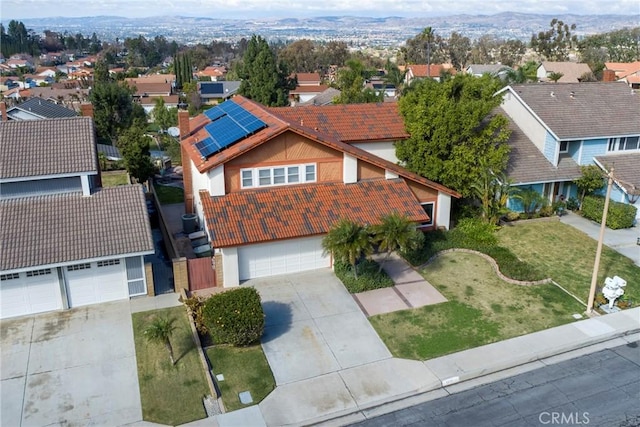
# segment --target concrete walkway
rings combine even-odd
[[[366,315],[370,316],[445,302],[448,300],[402,258],[393,252],[383,265],[383,270],[388,274],[395,284],[393,287],[373,290],[354,294],[353,297]],[[372,258],[381,264],[386,254],[376,254]]]
[[[625,256],[633,260],[636,265],[640,266],[640,245],[637,244],[640,237],[640,225],[635,225],[637,226],[627,229],[614,230],[607,228],[605,231],[604,244],[615,250]],[[600,228],[600,224],[585,218],[572,212],[569,212],[560,218],[561,222],[570,225],[586,234],[595,240],[599,240]]]

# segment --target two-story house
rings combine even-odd
[[[240,281],[253,278],[330,267],[332,258],[322,250],[322,238],[339,219],[345,218],[365,224],[376,224],[383,215],[396,212],[407,216],[425,230],[449,227],[451,198],[461,197],[456,192],[413,173],[400,166],[373,153],[377,143],[391,145],[393,140],[407,137],[396,105],[364,104],[360,105],[288,108],[266,108],[239,95],[190,120],[186,111],[178,112],[183,156],[186,212],[195,213],[213,248],[216,272],[225,287],[238,285]]]
[[[502,108],[511,121],[512,133],[510,143],[512,147],[507,173],[517,187],[537,189],[550,203],[561,197],[578,197],[578,189],[572,181],[581,176],[580,166],[596,164],[605,171],[615,168],[616,183],[612,192],[612,200],[639,206],[640,186],[640,96],[622,82],[595,82],[591,83],[524,84],[508,86],[497,93],[503,95]],[[512,201],[509,207],[518,211],[518,204]]]
[[[116,300],[147,294],[143,255],[154,253],[154,249],[142,187],[138,185],[100,188],[100,174],[96,148],[95,127],[91,117],[72,117],[68,118],[0,122],[0,243],[0,318],[5,318]]]

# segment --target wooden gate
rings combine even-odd
[[[216,278],[212,257],[205,257],[203,258],[187,259],[188,265],[189,290],[193,291],[216,287]]]

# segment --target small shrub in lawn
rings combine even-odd
[[[356,293],[393,286],[393,282],[384,270],[380,271],[379,265],[373,260],[366,259],[358,263],[358,275],[357,280],[350,265],[346,263],[336,262],[334,265],[334,271],[336,275],[342,282],[350,293]]]
[[[261,304],[260,296],[255,288],[247,287],[232,290],[214,295],[206,300],[204,307],[203,314],[206,326],[213,341],[217,344],[231,344],[237,346],[246,346],[259,340],[264,330],[265,316]]]
[[[628,228],[632,227],[635,219],[637,208],[634,206],[610,200],[607,217],[606,226],[612,229]],[[582,204],[582,212],[583,216],[599,223],[601,222],[605,201],[604,197],[596,196],[586,196]]]
[[[467,239],[479,244],[489,245],[493,245],[497,243],[497,238],[495,234],[496,229],[497,229],[495,225],[488,223],[477,218],[466,218],[459,221],[458,225],[454,230],[455,233],[461,233]]]

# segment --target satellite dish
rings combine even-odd
[[[180,134],[180,132],[178,127],[171,127],[167,129],[167,133],[171,136],[174,137],[178,137]]]

